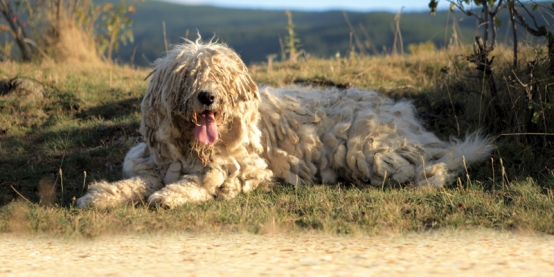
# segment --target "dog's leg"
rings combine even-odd
[[[79,208],[91,207],[98,208],[103,208],[115,206],[119,204],[125,203],[140,202],[157,190],[161,188],[163,185],[160,179],[152,176],[135,176],[135,177],[111,183],[104,181],[94,183],[90,186],[88,191],[85,195],[78,199],[76,203]]]
[[[142,201],[164,185],[159,175],[149,149],[145,143],[140,143],[130,149],[125,158],[123,165],[123,174],[129,178],[123,180],[111,183],[104,181],[92,183],[86,194],[77,200],[77,206],[81,208],[88,207],[104,208],[117,205],[123,203],[129,203]]]
[[[148,198],[148,202],[152,205],[160,206],[166,208],[173,208],[181,205],[185,203],[194,203],[203,202],[214,198],[214,193],[210,191],[201,184],[201,177],[194,175],[184,175],[181,179],[174,183],[166,185],[164,188],[154,193]]]
[[[222,185],[226,181],[224,172],[222,170],[212,168],[202,175],[191,174],[182,176],[180,179],[172,183],[167,184],[164,188],[154,193],[148,198],[148,202],[153,205],[161,206],[167,208],[173,208],[181,205],[185,203],[194,203],[203,202],[212,199],[217,195],[217,191]]]

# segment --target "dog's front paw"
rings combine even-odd
[[[76,200],[76,204],[78,208],[85,208],[89,207],[100,208],[105,208],[119,204],[124,198],[121,194],[121,190],[116,186],[104,181],[91,184],[87,193],[83,196]]]
[[[214,196],[206,191],[204,188],[195,185],[191,185],[171,184],[173,185],[168,185],[161,190],[156,192],[151,195],[148,199],[149,204],[162,207],[171,209],[182,205],[186,203],[194,203],[203,202],[208,200],[213,199]]]
[[[182,205],[187,202],[185,201],[187,200],[183,199],[177,195],[173,195],[169,193],[163,191],[159,191],[154,193],[148,198],[148,203],[151,205],[167,209],[172,209],[178,206]]]

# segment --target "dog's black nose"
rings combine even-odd
[[[211,92],[210,92],[203,91],[198,94],[198,99],[201,104],[208,105],[208,106],[214,103],[215,101],[215,95]]]

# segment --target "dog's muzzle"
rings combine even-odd
[[[201,104],[209,106],[213,104],[214,103],[216,99],[215,94],[211,92],[201,91],[198,95],[198,99]]]
[[[213,104],[216,102],[216,97],[214,93],[206,91],[200,91],[197,97],[200,104],[204,105],[205,110],[197,112],[195,116],[195,135],[199,142],[205,145],[212,145],[216,142],[218,138],[217,117],[216,118],[217,113],[214,109],[216,105]]]

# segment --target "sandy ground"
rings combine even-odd
[[[242,234],[221,234],[195,235],[186,233],[170,235],[129,235],[105,236],[90,240],[68,240],[19,236],[12,234],[0,234],[0,276],[209,276],[458,276],[554,276],[554,236],[504,233],[489,231],[466,231],[384,236],[368,236],[346,237],[304,234],[298,235],[274,234],[264,235]]]

